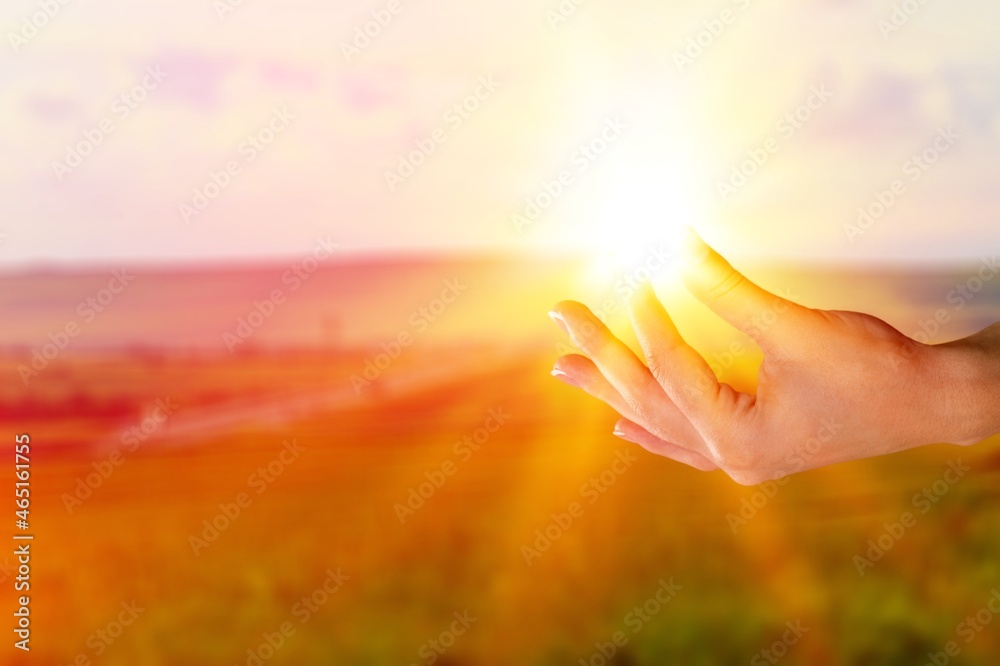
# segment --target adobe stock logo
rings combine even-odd
[[[443,124],[436,127],[424,137],[413,140],[414,149],[398,156],[394,169],[384,171],[385,182],[390,192],[394,193],[411,177],[436,154],[439,148],[447,142],[451,134],[459,130],[496,92],[503,84],[494,79],[493,75],[483,75],[477,81],[476,88],[450,107],[443,116]]]
[[[721,201],[725,203],[752,180],[791,139],[807,125],[835,95],[823,84],[811,86],[803,103],[787,113],[775,123],[774,133],[757,146],[749,149],[745,153],[745,159],[732,169],[727,177],[717,181],[717,188]]]
[[[911,530],[917,525],[919,517],[928,513],[960,482],[971,469],[960,460],[948,462],[948,468],[940,478],[912,496],[911,503],[914,508],[919,510],[919,514],[909,511],[903,511],[895,521],[882,523],[883,531],[878,536],[868,540],[866,552],[856,555],[852,560],[860,576],[865,576],[868,569],[872,568]]]
[[[619,654],[620,650],[628,645],[632,637],[642,631],[677,595],[684,587],[679,584],[675,584],[672,577],[667,580],[662,578],[658,580],[659,585],[654,594],[642,603],[635,606],[623,617],[623,623],[627,629],[631,629],[631,635],[623,629],[614,632],[607,641],[601,641],[594,643],[595,650],[586,658],[580,658],[577,663],[581,666],[609,666],[615,663],[622,663],[615,659]]]
[[[356,395],[360,395],[363,390],[372,386],[402,355],[404,350],[415,344],[419,337],[429,329],[434,323],[442,318],[452,305],[456,303],[469,286],[456,279],[445,280],[443,288],[438,296],[413,312],[409,318],[410,329],[402,330],[387,343],[382,341],[379,346],[381,351],[365,359],[363,372],[351,374],[350,381]]]
[[[521,553],[527,566],[531,567],[534,560],[539,558],[553,546],[584,515],[586,507],[579,501],[571,501],[564,511],[550,514],[551,520],[545,526],[534,531],[532,543],[521,545]],[[586,499],[589,506],[599,501],[632,466],[639,459],[629,450],[617,452],[612,463],[600,473],[593,476],[580,487],[579,493],[581,498]]]
[[[933,140],[920,152],[912,155],[901,167],[901,174],[906,178],[896,178],[883,189],[875,189],[872,198],[867,205],[858,208],[856,220],[853,224],[844,224],[844,231],[848,240],[852,245],[888,214],[898,201],[909,192],[909,186],[921,180],[933,166],[952,150],[961,138],[950,126],[939,128]]]
[[[321,264],[332,257],[339,246],[327,236],[319,239],[311,252],[291,266],[282,276],[281,282],[289,288],[280,287],[274,288],[261,300],[255,299],[249,312],[238,317],[234,329],[223,333],[222,340],[231,354],[240,346],[247,342],[275,315],[279,308],[287,302],[290,295],[299,290],[320,268]]]
[[[738,8],[738,12],[728,8],[721,10],[715,18],[704,20],[702,24],[703,29],[689,38],[684,49],[673,54],[673,58],[678,71],[683,74],[686,68],[690,68],[709,49],[716,43],[736,20],[740,14],[749,8],[752,0],[732,0]]]
[[[104,287],[91,296],[80,302],[75,311],[79,319],[71,318],[59,329],[51,332],[47,335],[48,340],[39,347],[32,348],[30,364],[18,364],[17,372],[26,387],[33,378],[38,377],[83,331],[86,325],[90,324],[113,303],[116,298],[126,290],[131,282],[135,279],[135,275],[131,275],[124,269],[111,271],[111,278]]]
[[[393,508],[396,515],[401,524],[426,505],[447,482],[450,478],[458,473],[462,465],[470,461],[475,454],[512,418],[502,407],[489,408],[487,416],[480,426],[453,444],[451,449],[456,459],[450,457],[435,468],[425,472],[422,481],[410,487],[405,502],[397,502]]]
[[[66,146],[62,160],[54,160],[51,165],[57,181],[62,182],[85,162],[106,140],[112,134],[138,109],[167,78],[168,74],[158,65],[147,67],[140,82],[114,99],[109,108],[110,114],[82,131],[82,138]]]
[[[630,126],[619,117],[607,119],[597,134],[580,145],[570,158],[569,165],[542,182],[540,190],[525,199],[525,205],[510,217],[511,224],[519,235],[523,234],[535,224],[549,209],[553,207],[563,194],[581,180],[581,175],[597,162],[608,152],[612,145],[618,142]]]
[[[41,0],[38,4],[39,10],[22,19],[20,32],[8,32],[8,40],[15,54],[31,40],[35,38],[61,11],[64,6],[70,4],[71,0]]]
[[[194,188],[190,199],[178,205],[179,218],[186,224],[190,224],[192,220],[202,214],[235,182],[248,166],[269,148],[291,125],[298,117],[283,106],[273,108],[271,117],[258,129],[246,135],[245,139],[235,148],[240,159],[230,159],[219,170],[211,169],[200,185]]]
[[[345,60],[349,63],[371,45],[389,26],[402,10],[401,0],[390,0],[384,8],[371,11],[370,20],[355,28],[353,39],[351,43],[341,42],[340,47]]]
[[[228,16],[244,5],[245,0],[214,0],[213,4],[213,8],[220,22],[225,20]]]
[[[889,17],[880,19],[877,24],[880,33],[885,41],[889,40],[890,36],[899,31],[914,17],[927,2],[927,0],[902,0],[904,1],[893,5],[893,10]]]
[[[546,18],[550,28],[555,29],[573,17],[586,0],[561,0],[555,9],[548,9],[545,13]]]

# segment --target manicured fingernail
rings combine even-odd
[[[617,425],[614,429],[612,434],[617,437],[622,438],[626,438],[626,435]]]
[[[572,386],[579,388],[579,384],[572,376],[561,370],[555,367],[551,372],[552,376]]]
[[[563,332],[569,335],[569,330],[563,317],[558,312],[554,311],[549,311],[548,314],[551,319],[558,325]]]

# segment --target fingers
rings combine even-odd
[[[792,325],[809,317],[810,310],[767,291],[750,281],[702,240],[693,229],[687,227],[685,233],[685,258],[682,275],[686,286],[692,294],[730,324],[747,334],[763,347],[770,347],[775,337]]]
[[[701,442],[700,435],[676,406],[672,404],[663,405],[661,412],[657,413],[655,424],[644,422],[603,375],[594,363],[588,358],[578,355],[569,355],[559,358],[556,362],[552,374],[563,381],[581,389],[610,406],[621,415],[630,421],[639,423],[647,434],[655,432],[660,436],[649,435],[660,441],[664,439],[674,442]]]
[[[656,455],[660,455],[703,471],[714,471],[718,467],[704,456],[652,434],[647,428],[630,419],[636,419],[630,407],[616,390],[601,374],[597,367],[588,358],[578,355],[568,355],[558,359],[552,374],[563,381],[581,389],[608,404],[624,417],[617,422],[614,434],[622,439],[636,444]],[[698,439],[697,433],[675,406],[671,418],[674,426],[663,428],[664,435],[674,441],[674,433],[684,439]]]
[[[627,441],[637,444],[651,453],[665,457],[690,466],[701,471],[712,471],[718,469],[716,465],[701,455],[656,437],[637,424],[623,417],[618,421],[615,428],[615,435]]]
[[[553,312],[555,320],[562,323],[574,344],[588,356],[635,413],[646,422],[650,421],[650,411],[667,403],[667,398],[645,366],[626,345],[616,338],[598,318],[584,305],[571,301],[558,303]]]
[[[629,315],[651,372],[668,396],[689,418],[698,422],[710,421],[717,405],[720,385],[714,372],[699,354],[685,342],[655,294],[650,284],[646,283],[639,288],[629,304]]]
[[[654,435],[670,438],[665,429],[674,427],[678,409],[670,400],[650,371],[636,356],[629,347],[616,338],[598,318],[594,316],[586,306],[572,301],[558,303],[552,314],[554,319],[564,327],[572,340],[593,362],[599,372],[622,398],[630,411],[640,423],[650,428]],[[708,453],[700,437],[695,440],[685,439],[677,443],[693,450]]]

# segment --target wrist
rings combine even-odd
[[[931,348],[937,358],[936,368],[938,393],[936,409],[928,413],[939,415],[942,427],[934,430],[940,433],[943,442],[962,445],[971,445],[982,441],[1000,432],[1000,329],[994,332],[988,329],[982,333],[965,339]]]

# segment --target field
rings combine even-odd
[[[101,349],[66,351],[25,388],[16,372],[31,350],[11,351],[2,362],[8,381],[0,395],[0,419],[7,434],[31,433],[33,478],[32,653],[28,659],[4,649],[3,663],[168,665],[251,664],[628,664],[632,665],[769,663],[768,657],[790,664],[922,664],[954,640],[964,663],[991,663],[1000,648],[995,625],[968,624],[1000,588],[1000,462],[995,441],[970,449],[939,447],[802,474],[774,487],[741,488],[721,475],[693,472],[613,438],[610,411],[548,377],[558,338],[534,307],[563,287],[548,283],[530,294],[481,295],[458,316],[479,322],[483,330],[525,330],[506,345],[452,323],[404,352],[358,392],[350,382],[392,337],[392,325],[369,333],[341,331],[352,343],[333,348],[254,348],[232,355],[213,350],[131,349],[126,339]],[[521,298],[532,322],[502,326],[482,311],[514,312]],[[418,299],[393,304],[389,321],[406,322]],[[959,458],[964,472],[954,485],[941,480]],[[911,328],[934,308],[909,307]],[[10,591],[14,558],[8,554],[2,575]],[[897,531],[904,511],[914,514],[916,524]],[[746,358],[733,373],[752,373],[753,358]],[[857,557],[872,557],[861,575]]]

